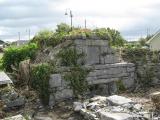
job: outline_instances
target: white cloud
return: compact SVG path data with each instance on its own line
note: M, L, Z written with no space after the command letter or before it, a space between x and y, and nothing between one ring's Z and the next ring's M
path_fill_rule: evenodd
M70 18L64 15L65 9L70 8L73 12L74 17L73 18L73 24L76 26L84 26L84 19L88 20L87 21L87 26L91 28L100 27L109 27L114 28L119 30L126 36L137 36L141 34L145 35L145 29L149 27L151 29L157 29L160 25L160 17L159 13L160 9L160 0L33 0L29 2L26 0L0 0L0 34L1 34L0 38L7 39L15 38L9 34L16 34L20 31L25 31L25 29L30 28L32 29L32 33L33 35L39 30L43 28L51 28L55 27L57 23L64 22L70 24ZM5 37L1 37L2 35L6 35ZM24 39L26 35L24 32ZM8 38L7 36L8 33Z

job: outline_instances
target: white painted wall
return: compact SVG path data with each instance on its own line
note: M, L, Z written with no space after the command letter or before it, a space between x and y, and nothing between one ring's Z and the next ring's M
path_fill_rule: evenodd
M153 38L150 42L149 45L150 45L150 49L153 50L160 50L160 34L159 34Z

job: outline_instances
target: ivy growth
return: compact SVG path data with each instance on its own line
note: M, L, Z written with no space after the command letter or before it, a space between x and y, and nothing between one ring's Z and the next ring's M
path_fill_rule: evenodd
M65 73L64 75L64 79L70 83L70 87L71 87L73 91L75 96L83 94L86 90L87 90L88 86L86 79L87 76L89 72L89 70L84 67L81 66L85 63L84 62L83 57L85 56L84 53L78 53L76 49L74 48L65 48L59 52L58 56L61 60L61 65L64 66L70 67L70 68L69 72Z
M57 56L61 59L61 65L64 66L75 66L79 64L80 64L84 64L84 60L82 59L80 60L83 60L79 62L81 63L78 63L78 61L80 58L84 57L84 53L78 53L76 49L74 48L65 48L59 52Z
M141 48L139 47L134 48L128 47L130 48L123 48L122 53L122 58L126 61L128 61L134 63L136 68L137 81L137 85L138 84L144 87L148 87L153 80L153 79L155 76L155 74L156 64L159 63L159 52L157 51L151 51L148 49ZM154 65L151 65L151 63L154 63Z

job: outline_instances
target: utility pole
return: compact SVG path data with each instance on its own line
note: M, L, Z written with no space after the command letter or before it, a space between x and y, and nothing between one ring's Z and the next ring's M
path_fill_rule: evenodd
M18 37L17 46L19 46L19 44L18 44L20 41L20 32L18 32Z
M66 9L65 15L68 15L67 10L69 10L69 16L71 20L71 32L72 30L72 23L73 25L72 21L73 15L71 10L70 9Z
M85 21L85 30L87 27L86 22L86 18Z
M28 40L30 40L30 29L26 29L26 31L28 34Z
M20 32L18 32L18 39L20 42Z
M151 29L147 28L147 38L150 34L150 30Z
M30 28L28 34L29 32L29 41L30 39Z

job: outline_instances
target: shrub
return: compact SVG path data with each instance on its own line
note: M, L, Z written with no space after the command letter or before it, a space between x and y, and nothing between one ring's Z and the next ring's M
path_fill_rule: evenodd
M88 88L88 84L86 80L86 78L89 72L90 71L86 69L78 66L79 67L74 67L70 69L70 72L65 74L64 77L65 80L68 81L69 81L70 85L73 90L75 96L82 95Z
M18 67L20 62L26 59L30 59L32 60L34 59L36 54L37 48L36 44L32 44L34 43L26 45L25 46L17 47L12 47L14 46L7 48L4 52L4 54L2 58L2 64L4 69L9 72L12 72L12 65L15 66L17 66Z
M41 100L44 105L48 105L49 101L49 81L51 72L50 65L46 64L48 63L42 63L44 64L39 64L35 66L32 67L31 74L31 85L37 92L38 90L39 96Z
M96 35L102 39L112 40L110 39L112 39L108 31L106 31L108 30L104 28L100 28L98 29L94 29L93 31Z
M48 30L43 30L39 32L38 31L37 35L35 35L33 39L32 38L31 43L36 43L38 46L38 48L43 49L46 47L50 46L54 47L59 44L63 41L65 40L65 36L68 34L64 32L55 32Z
M68 33L70 34L68 35L69 37L74 39L75 38L83 38L81 37L87 38L91 38L93 33L90 29L82 29L79 28L75 29Z
M42 30L38 32L31 41L32 42L36 43L40 49L41 48L42 48L49 45L50 42L50 38L53 36L54 32L49 30Z

